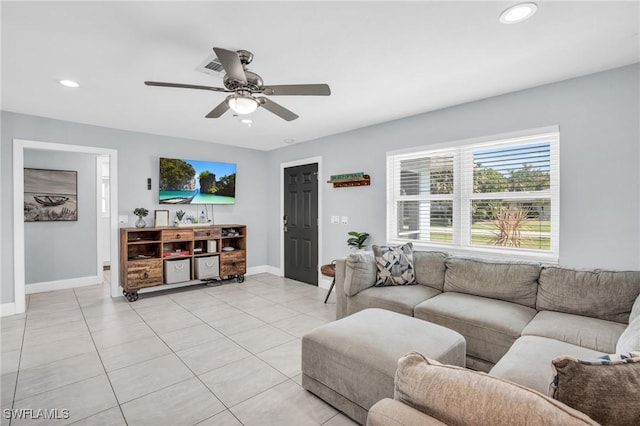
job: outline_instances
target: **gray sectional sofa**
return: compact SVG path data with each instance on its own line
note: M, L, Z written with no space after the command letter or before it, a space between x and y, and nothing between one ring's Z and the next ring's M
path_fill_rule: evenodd
M629 324L630 315L640 316L640 271L579 270L528 262L513 262L456 257L439 252L413 251L413 258L417 285L375 287L376 267L373 253L363 252L336 261L337 320L367 308L381 308L422 319L454 330L463 335L467 342L466 366L514 382L546 394L551 380L551 359L561 355L569 355L584 359L614 353L619 339Z

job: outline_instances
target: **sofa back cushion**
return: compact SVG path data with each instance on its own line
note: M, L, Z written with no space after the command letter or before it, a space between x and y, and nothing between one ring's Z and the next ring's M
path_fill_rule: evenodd
M446 260L446 267L444 287L445 292L450 291L475 295L516 303L532 308L536 306L537 281L540 271L540 266L534 263L520 262L487 261L483 260L451 257Z
M395 380L394 398L435 418L449 425L516 425L520 424L535 425L593 425L597 424L584 414L529 388L483 373L449 365L444 365L429 359L416 352L412 352L399 360Z
M347 296L352 296L367 288L374 286L377 272L375 257L372 252L360 252L351 254L347 258L346 263L344 287L344 291Z
M420 251L413 251L413 257L415 274L417 283L431 287L440 291L443 291L445 272L445 262L448 254L442 252Z
M640 292L640 271L627 272L623 271L583 270L553 266L545 266L542 270L540 275L536 306L537 310L548 310L586 316L623 323L628 323L631 310L634 303Z

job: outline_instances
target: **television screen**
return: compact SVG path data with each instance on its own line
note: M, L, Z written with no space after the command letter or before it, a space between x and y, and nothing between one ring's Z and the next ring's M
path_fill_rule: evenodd
M160 158L159 173L159 204L235 204L235 188L236 164L232 163L213 162L177 159Z

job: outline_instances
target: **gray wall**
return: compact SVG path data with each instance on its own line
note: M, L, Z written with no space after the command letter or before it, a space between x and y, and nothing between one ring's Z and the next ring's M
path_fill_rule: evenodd
M150 217L145 218L150 225L154 209L171 210L171 220L177 208L158 205L158 167L159 157L179 158L237 163L237 201L235 205L213 207L215 223L242 223L248 226L247 267L266 265L266 224L264 213L268 195L267 186L264 177L267 172L265 152L210 143L119 130L24 115L4 111L0 114L2 121L0 155L2 178L0 184L2 189L1 218L2 240L0 303L13 303L13 196L12 139L20 139L116 149L118 153L118 171L119 215L129 215L129 226L134 226L133 210L137 207L144 207L150 210ZM147 181L149 177L153 179L152 190L147 190ZM198 211L196 207L191 207L187 210L195 216ZM73 271L74 276L80 276L80 271Z
M561 184L560 263L579 267L640 268L640 196L639 65L635 65L444 109L320 139L270 152L264 152L187 140L130 132L3 112L0 163L2 173L1 242L1 303L13 302L13 255L12 234L13 208L10 195L13 190L11 156L13 138L118 149L120 214L128 214L133 227L133 208L165 209L157 204L157 171L159 156L232 162L238 163L237 205L214 207L216 223L238 222L248 224L248 266L268 265L280 267L280 163L316 156L323 157L325 181L328 175L362 170L372 176L371 187L333 189L329 184L321 183L324 205L321 217L324 226L322 259L326 262L347 254L346 232L350 230L369 231L372 235L370 243L384 243L386 232L386 193L385 156L387 151L552 125L560 125ZM349 216L349 225L330 225L330 215ZM146 177L153 177L153 191L146 190Z
M34 150L26 149L24 155L24 166L30 168L77 171L78 209L78 220L66 222L25 222L25 280L27 284L83 277L96 275L97 238L96 207L96 155Z
M269 152L269 180L270 196L268 238L268 264L279 266L280 241L279 176L281 163L314 156L323 157L325 179L332 174L363 171L371 175L371 187L335 188L323 181L321 188L324 199L321 220L324 226L322 260L326 262L348 253L346 232L351 230L366 231L372 234L371 243L384 243L386 238L386 152L401 149L553 125L560 126L561 190L559 263L576 267L627 268L640 269L640 200L639 65L635 65L478 101L328 137ZM330 215L349 216L349 225L330 225Z

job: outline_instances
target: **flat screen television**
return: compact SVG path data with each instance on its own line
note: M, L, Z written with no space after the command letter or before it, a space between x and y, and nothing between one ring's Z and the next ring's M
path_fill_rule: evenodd
M159 167L159 204L235 204L236 163L227 163L178 159L160 158Z

